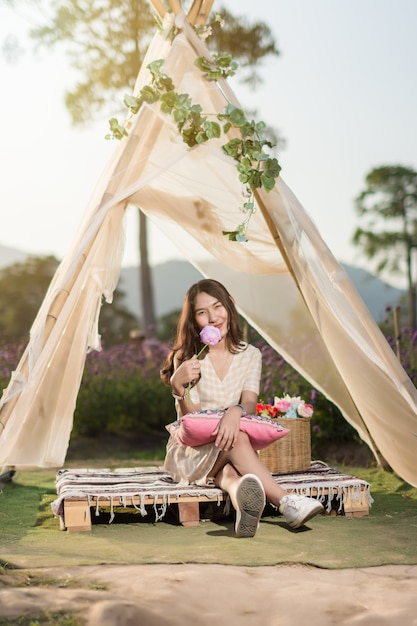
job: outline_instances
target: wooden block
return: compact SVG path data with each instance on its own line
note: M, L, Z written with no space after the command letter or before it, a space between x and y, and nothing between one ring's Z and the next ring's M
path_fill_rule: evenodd
M193 502L178 502L179 518L180 523L184 526L188 527L193 526L198 526L200 521L199 503L197 499Z
M91 515L87 497L83 500L64 500L64 525L67 531L91 531Z
M343 500L343 504L344 512L347 517L360 517L369 515L369 507L368 500L365 494L363 492L357 500L353 500L351 494L349 493L344 496Z

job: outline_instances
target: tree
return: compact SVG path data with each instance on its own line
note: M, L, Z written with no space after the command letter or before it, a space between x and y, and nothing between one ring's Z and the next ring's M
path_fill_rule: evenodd
M52 278L59 264L58 260L53 256L45 257L29 257L24 263L16 263L0 270L0 334L9 341L16 341L27 340L29 331L33 321L37 314Z
M356 199L357 212L364 223L364 227L358 227L353 236L353 243L362 249L367 258L375 260L377 273L387 272L406 275L408 288L408 319L410 327L416 329L416 265L414 257L417 246L417 173L414 169L398 166L384 166L373 169L366 177L366 188Z
M102 110L110 114L120 107L121 96L128 89L133 87L151 38L155 30L155 18L147 0L64 0L50 5L51 18L49 22L31 30L31 36L39 44L50 48L63 43L69 56L71 64L81 78L73 90L67 92L65 102L75 124L87 122ZM242 64L243 68L251 68L244 76L244 80L259 82L260 78L255 69L266 56L279 54L268 26L262 22L249 23L245 18L235 17L223 7L219 13L221 21L213 18L210 24L212 33L206 42L211 48L229 53ZM47 0L40 3L47 6Z
M79 77L76 87L67 93L65 101L74 124L82 124L92 119L102 110L112 115L119 109L123 94L133 86L151 37L155 29L155 19L147 0L63 0L58 3L42 0L38 5L49 9L50 20L31 31L31 35L37 43L47 47L64 46ZM223 7L220 11L221 20L213 19L211 24L212 32L209 43L212 47L232 54L246 70L245 80L255 82L260 80L256 68L265 56L278 54L274 39L268 26L262 22L250 23L242 17L236 18ZM145 215L139 209L139 241L144 331L151 335L155 334L156 324L153 300L153 293L147 246L147 228Z
M11 341L27 341L29 331L41 305L59 263L53 255L44 257L29 257L24 263L16 263L0 270L0 334L3 340ZM128 311L123 302L123 293L118 287L114 292L112 306L103 305L102 314L100 318L100 330L107 345L122 342L128 338L130 331L137 327L137 319Z

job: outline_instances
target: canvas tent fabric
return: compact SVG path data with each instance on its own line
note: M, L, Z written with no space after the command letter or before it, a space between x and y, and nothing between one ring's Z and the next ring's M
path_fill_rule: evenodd
M184 256L205 275L222 281L233 295L242 314L287 361L340 408L342 414L377 455L379 451L397 473L408 482L417 487L417 392L345 273L323 241L315 225L281 177L272 192L256 191L257 210L251 220L247 244L232 242L222 235L222 230L233 230L241 218L238 207L242 204L242 190L233 160L225 155L221 147L225 139L215 139L190 149L182 140L171 118L160 112L158 103L144 106L129 120L128 135L116 148L98 184L71 250L59 267L32 328L28 346L0 402L0 465L55 467L63 466L70 436L75 405L87 351L100 348L97 326L102 297L110 301L118 280L123 250L123 218L128 205L136 205L175 243ZM210 54L180 10L176 16L166 14L163 31L155 35L139 75L136 90L151 81L146 65L153 60L165 58L163 70L172 77L179 92L186 93L208 113L220 113L229 102L239 104L226 81L208 82L194 63L196 57ZM166 36L174 18L181 31L172 41Z

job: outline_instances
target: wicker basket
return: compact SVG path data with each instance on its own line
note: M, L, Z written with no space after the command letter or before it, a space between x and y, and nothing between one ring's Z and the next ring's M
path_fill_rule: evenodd
M271 444L266 448L259 451L259 457L271 473L288 473L296 471L304 471L310 468L311 462L311 443L310 418L279 418L277 421L290 431L287 435Z

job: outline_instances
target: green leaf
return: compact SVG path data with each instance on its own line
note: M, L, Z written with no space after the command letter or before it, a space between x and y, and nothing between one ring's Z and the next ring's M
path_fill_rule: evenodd
M183 124L187 121L188 117L188 111L183 109L179 109L175 108L172 112L172 117L173 115L174 121L178 124Z
M221 78L226 78L234 75L239 65L233 60L231 55L227 53L219 53L213 55L213 61L207 59L203 57L200 57L195 60L195 65L204 73L207 80L218 80Z
M251 160L256 161L258 161L257 156L260 152L260 146L258 141L254 141L251 139L246 139L243 143L243 147L242 152L248 156Z
M163 74L155 81L155 85L157 86L160 91L166 91L166 92L174 90L175 88L174 84L171 78L164 74Z
M281 167L278 162L276 158L272 158L274 159L269 159L265 162L264 167L264 172L269 176L271 176L275 178L279 176L281 169Z
M233 111L232 110L229 116L230 122L235 126L239 128L243 127L248 123L245 115L243 111L244 110L238 109L240 108L235 107Z
M248 183L246 184L252 185L252 178L250 172L241 172L239 176L239 181L244 184Z
M133 113L131 114L137 114L139 110L142 105L143 101L142 99L135 96L128 95L124 95L124 103L128 109Z
M228 236L228 239L231 241L237 241L237 237L239 234L239 232L235 230L236 231L222 231L222 233L224 236Z
M271 177L264 173L261 174L261 178L262 188L263 186L268 193L270 191L274 188L275 184L275 178Z
M240 124L242 125L235 124L235 126L239 127L239 129L243 138L252 138L254 133L254 129L253 124L249 122L246 119L246 122L242 123Z
M240 162L240 163L237 167L238 171L248 171L254 168L252 166L252 161L247 157L243 157Z
M238 109L239 108L235 105L231 103L230 103L225 107L223 115L229 117L234 110Z
M236 158L240 152L242 141L238 138L234 138L222 146L225 153L234 158Z
M260 121L255 124L255 129L258 134L261 134L267 127L267 126L264 121Z
M158 91L156 89L149 85L147 85L142 88L140 92L142 99L146 102L150 104L156 102L160 99L160 95Z
M160 73L161 68L164 63L164 59L159 59L154 61L147 65L147 67L154 78L157 77Z
M175 105L177 101L177 93L174 91L169 91L168 93L162 94L160 98L161 102L161 110L166 113L170 113L172 109Z
M111 136L116 139L120 140L125 136L127 136L127 133L124 127L125 126L121 126L116 118L112 118L109 120L109 124L111 132Z
M245 223L243 223L238 226L236 230L232 231L222 231L222 235L228 236L229 241L243 242L247 242L248 240L245 233L246 229Z
M137 97L126 94L124 97L124 103L128 106L130 107L135 105L137 102Z
M205 132L204 131L200 131L196 133L195 138L196 143L199 144L205 143L209 138Z
M220 73L220 76L225 78L233 76L236 72L238 65L233 59L231 55L228 53L221 52L213 55L214 61Z
M209 71L211 68L211 62L203 57L197 57L194 62L197 67L204 72Z
M231 54L227 53L221 52L213 55L213 57L218 66L221 67L226 68L224 67L229 67L232 62L232 58Z
M193 114L199 114L202 112L202 108L201 105L197 104L196 106L195 104L191 106L190 111ZM190 101L191 103L191 100Z
M268 146L266 147L271 148L275 145L269 141L263 138L262 137L259 141L261 147Z
M182 137L184 142L190 147L194 147L197 143L195 137L195 129L193 128L187 128L189 129L184 129L182 132Z
M223 133L226 134L227 134L230 129L232 126L233 125L229 122L226 122L223 127Z
M257 150L255 147L252 151L251 149L251 158L258 163L265 161L269 159L269 156L261 152L257 151Z
M221 129L220 125L216 122L209 121L205 121L203 125L203 127L206 133L208 139L217 138L221 137Z
M248 181L251 187L254 188L261 188L262 186L261 172L257 170L252 170L250 173L249 179Z
M187 94L181 93L183 94L176 94L176 102L175 106L179 108L180 107L184 107L191 108L192 102L190 96ZM195 105L198 106L200 105Z

